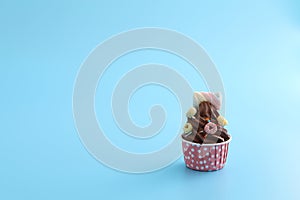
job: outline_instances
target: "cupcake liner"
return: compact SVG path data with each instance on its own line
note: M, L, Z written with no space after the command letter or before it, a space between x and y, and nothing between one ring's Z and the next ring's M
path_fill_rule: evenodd
M212 171L219 170L223 168L226 162L227 158L229 144L231 140L231 136L230 135L230 139L226 141L221 143L209 144L204 144L194 143L186 140L182 138L182 147L184 156L184 160L187 167L194 170L203 171Z

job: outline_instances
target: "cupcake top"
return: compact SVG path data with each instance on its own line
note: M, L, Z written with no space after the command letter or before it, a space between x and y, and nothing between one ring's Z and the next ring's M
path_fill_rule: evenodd
M183 128L184 132L182 135L183 139L193 142L203 144L210 144L223 142L228 140L229 138L227 131L224 127L228 122L224 117L220 115L218 111L221 107L221 97L220 93L200 92L194 92L193 101L193 106L188 110L186 114L187 118L187 122Z

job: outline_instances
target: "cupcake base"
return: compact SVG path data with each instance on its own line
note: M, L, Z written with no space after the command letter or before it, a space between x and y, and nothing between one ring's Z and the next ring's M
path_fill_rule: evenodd
M204 144L194 143L186 140L182 138L182 147L184 156L184 160L187 167L194 170L201 171L214 171L222 169L225 165L227 158L229 143L231 140L231 135L228 140L221 143L209 144Z

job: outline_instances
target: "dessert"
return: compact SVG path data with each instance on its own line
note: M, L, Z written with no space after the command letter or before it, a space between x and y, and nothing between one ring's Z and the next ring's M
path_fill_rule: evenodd
M186 113L187 121L183 128L184 132L182 135L182 145L184 153L184 157L187 167L197 170L204 171L209 171L222 169L226 161L229 142L230 142L231 138L224 127L228 124L227 120L218 112L221 107L221 96L219 93L201 92L194 92L193 105Z

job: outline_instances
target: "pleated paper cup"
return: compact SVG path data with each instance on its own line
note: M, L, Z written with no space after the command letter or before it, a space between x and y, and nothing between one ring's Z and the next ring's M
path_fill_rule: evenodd
M187 167L194 170L203 171L213 171L222 169L225 165L227 159L228 151L229 144L232 138L230 135L228 140L221 143L209 144L201 144L188 141L182 138L182 147L184 156L184 160Z

